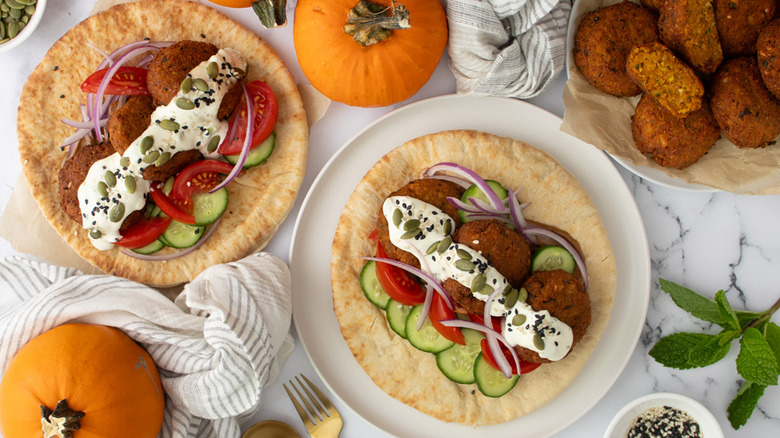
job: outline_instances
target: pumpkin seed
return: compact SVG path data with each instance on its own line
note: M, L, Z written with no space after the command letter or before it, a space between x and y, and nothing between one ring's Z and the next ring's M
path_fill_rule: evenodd
M19 22L17 21L11 21L7 23L7 28L8 38L12 38L16 37L20 29L19 26Z
M414 229L407 232L400 236L401 239L408 239L413 238L422 232L421 231L418 227L418 229Z
M545 342L539 334L536 334L533 339L534 346L539 350L544 350L545 346Z
M122 157L119 163L121 167L125 168L129 167L130 163L130 161L129 157Z
M108 187L106 183L102 181L100 181L97 185L97 190L101 197L108 197Z
M504 288L502 292L502 296L506 296L512 289L512 285L511 284L507 284L505 288Z
M147 151L153 146L154 142L154 138L151 136L146 136L141 140L140 145L140 152L145 155Z
M461 259L470 260L472 259L472 255L467 251L459 248L459 249L456 250L456 253Z
M98 230L92 230L89 232L89 236L94 239L99 239L102 235L102 233Z
M444 224L444 228L443 230L446 235L447 235L451 234L453 226L452 221L450 220L446 220L448 221Z
M444 253L449 247L452 243L452 239L451 237L447 237L445 238L439 242L437 250L438 253Z
M0 44L2 44L7 42L11 39L6 37L7 38L4 38L0 39Z
M208 84L204 80L200 78L197 78L192 81L193 85L196 89L200 91L205 92L209 90L209 88Z
M30 15L25 15L21 17L21 23L25 24L26 25L29 21L29 19Z
M521 287L519 291L518 292L518 301L523 302L527 301L528 293L526 289Z
M516 303L518 299L518 292L516 289L512 289L507 295L505 298L504 306L508 309L513 307Z
M15 0L19 3L23 5L32 5L36 4L37 0Z
M178 123L173 120L168 119L164 119L159 122L159 125L162 129L170 131L175 131L179 130L180 126L179 123Z
M426 252L426 255L429 255L436 251L438 247L439 242L435 242L429 246Z
M1 20L0 22L0 39L5 38L6 29L5 28L5 22L4 24Z
M486 277L484 274L479 274L473 279L470 286L472 291L480 291L482 288L486 283Z
M8 12L10 10L10 6L9 6L3 2L4 3L0 3L0 11L4 12Z
M193 80L191 77L187 77L181 82L180 86L180 90L184 93L187 93L191 91L193 86Z
M20 3L15 0L4 0L7 5L12 9L23 9L25 5L24 5Z
M107 170L104 175L106 183L109 187L113 187L115 186L117 182L116 177L112 171L108 170Z
M493 287L488 284L486 284L478 291L483 295L489 295L493 293L494 291Z
M219 145L221 138L221 137L217 135L211 138L207 147L207 152L211 153L215 151Z
M404 229L405 231L409 231L420 228L420 221L416 219L412 219L404 223Z
M13 17L14 19L19 20L21 17L23 13L23 9L11 9L9 12L9 16Z
M122 220L123 216L124 218L125 208L122 203L118 203L109 211L109 217L110 221L116 223Z
M155 162L159 157L160 156L160 152L156 150L150 152L143 157L143 162L148 164L151 163Z
M399 226L403 216L403 212L400 209L396 208L393 214L393 222L397 229L398 225Z
M26 7L25 5L24 12L28 15L33 15L35 11L35 6L33 5L27 5Z
M195 104L190 100L186 98L182 97L176 99L176 104L180 109L189 110L193 109L195 108Z
M524 324L527 320L527 316L524 314L518 314L514 316L512 320L512 324L516 326L520 326Z
M474 270L475 266L473 263L467 260L460 259L456 261L455 260L454 266L459 270L468 272Z
M132 175L128 175L125 179L125 187L127 191L131 194L135 193L137 184L136 179Z
M154 164L157 168L163 165L169 161L172 155L170 152L166 152L161 154Z
M219 71L219 67L216 62L210 62L207 67L207 72L208 76L212 79L215 79L217 76Z

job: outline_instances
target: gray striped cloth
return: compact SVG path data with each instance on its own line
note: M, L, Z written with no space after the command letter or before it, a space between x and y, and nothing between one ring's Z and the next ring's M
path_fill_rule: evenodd
M449 28L448 54L450 59L450 67L456 79L458 94L484 94L525 99L536 96L549 86L563 69L565 62L567 25L572 3L568 0L447 0L447 13Z
M166 408L161 437L240 437L239 418L253 413L259 405L263 386L278 376L279 368L291 351L293 341L289 334L291 311L289 269L283 261L267 253L257 253L237 262L210 267L186 286L174 303L153 289L126 279L103 275L83 275L76 269L59 267L35 259L17 256L0 261L0 373L4 372L15 353L31 339L49 329L67 322L91 323L117 327L144 346L156 363L166 394Z

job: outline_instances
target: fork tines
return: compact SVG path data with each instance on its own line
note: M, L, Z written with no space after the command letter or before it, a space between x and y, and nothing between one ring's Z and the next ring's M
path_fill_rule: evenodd
M333 415L340 417L334 407L324 394L304 375L300 374L288 382L299 398L296 398L286 384L282 384L302 420L308 429L312 426L329 419ZM303 406L298 402L303 402ZM300 379L303 378L303 383Z

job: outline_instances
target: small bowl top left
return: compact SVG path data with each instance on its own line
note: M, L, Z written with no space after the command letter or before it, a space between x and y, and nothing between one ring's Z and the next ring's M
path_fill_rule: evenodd
M38 0L31 6L35 6L35 11L29 16L28 21L17 35L4 43L0 44L0 52L5 52L11 50L22 43L32 35L40 22L42 18L46 6L47 0ZM0 5L6 5L1 9L9 8L9 11L3 11L2 14L5 15L11 13L10 11L14 9L22 11L22 17L25 14L24 7L29 6L25 3L31 3L31 0L0 0ZM6 23L2 19L4 28L2 33L7 39L9 30L8 28L10 23ZM15 8L22 5L22 9ZM12 4L13 2L13 6L8 6Z

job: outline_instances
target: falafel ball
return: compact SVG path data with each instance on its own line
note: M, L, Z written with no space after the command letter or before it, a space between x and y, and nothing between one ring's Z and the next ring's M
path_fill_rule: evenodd
M148 95L143 95L139 96L131 96L125 103L110 115L106 126L109 136L110 142L118 153L124 154L125 150L148 128L151 122L151 116L155 108L152 96Z
M780 99L780 19L775 19L766 25L759 35L756 43L758 64L763 82L766 87L776 98Z
M657 16L652 10L631 2L625 1L620 3L604 7L589 13L582 19L574 38L574 62L591 85L606 93L618 96L634 96L640 93L641 89L626 73L626 61L629 53L634 46L659 41L659 33L657 25Z
M759 34L766 24L774 17L776 6L775 0L714 0L713 4L718 34L724 56L729 57L746 56L756 54L756 42Z
M572 346L576 345L584 336L591 321L591 309L590 300L581 280L565 271L561 270L535 272L524 282L523 286L528 294L527 303L536 311L546 310L553 316L571 327L573 334L573 341ZM539 356L537 352L523 347L516 346L515 349L520 359L537 363L546 363L550 361Z
M631 118L631 128L635 144L639 151L647 155L661 166L683 169L694 163L707 153L720 137L720 129L707 101L703 100L701 108L691 113L686 118L679 118L665 109L653 98L647 94L643 94L635 109L635 113Z
M665 1L666 0L640 0L640 3L644 6L649 8L657 12L658 12Z
M79 146L73 155L65 161L58 174L58 185L61 207L67 216L80 225L82 225L82 214L78 197L78 188L85 180L92 164L115 153L114 147L107 140L98 144ZM120 232L124 231L142 218L143 210L138 210L129 215L122 224Z
M407 196L415 198L432 205L441 210L452 218L455 228L461 226L458 210L447 201L446 197L455 197L459 199L463 193L463 189L457 185L440 179L425 178L412 181L389 195L388 197L399 196ZM388 223L380 207L377 220L377 236L388 257L415 267L420 267L419 260L412 254L402 250L393 245L389 236Z
M192 162L199 160L203 158L202 154L197 150L187 150L174 153L167 162L159 166L151 165L145 168L142 174L145 180L162 182L167 180L170 176L174 176Z
M658 25L662 41L696 70L708 74L714 72L723 60L723 53L718 34L713 7L711 0L676 0L678 1L665 1L660 10Z
M154 98L156 105L166 105L176 96L180 89L181 83L192 69L218 52L218 48L214 45L209 43L184 40L158 51L148 66L147 87ZM228 118L242 97L241 87L233 86L224 97L218 112L218 118L222 120Z
M710 86L712 111L722 130L723 136L741 148L754 148L767 146L780 135L780 104L767 89L762 82L756 57L732 58L724 62L712 79Z

